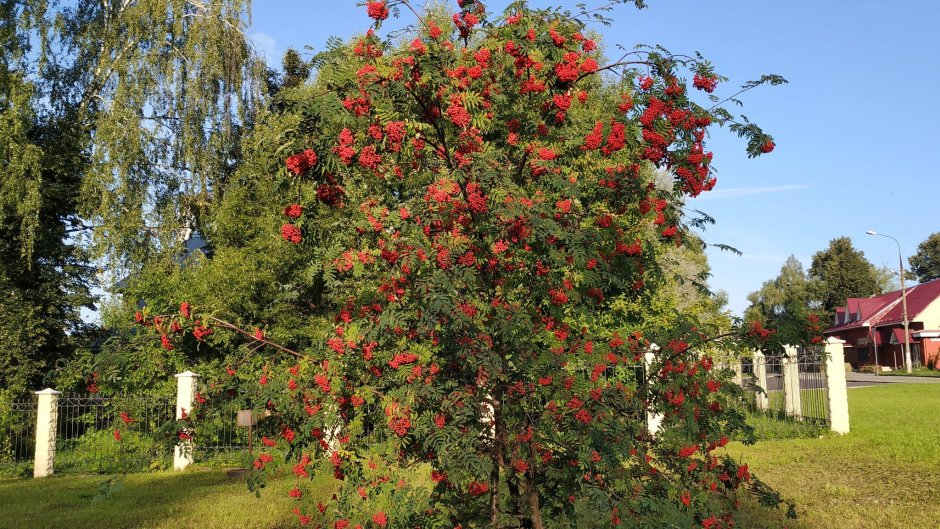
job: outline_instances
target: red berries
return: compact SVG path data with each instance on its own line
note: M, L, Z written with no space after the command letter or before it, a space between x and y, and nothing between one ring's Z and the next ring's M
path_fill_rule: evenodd
M369 17L377 21L382 21L387 19L389 15L389 10L385 1L381 0L382 1L367 1L367 13Z
M209 335L213 334L213 330L203 325L200 325L198 322L193 331L194 338L198 341L202 341Z
M300 217L303 213L303 206L296 204L290 204L284 208L283 214L291 219L296 219Z
M294 244L298 244L302 241L302 237L300 228L292 224L284 224L281 228L281 234L283 239Z
M190 318L191 304L185 301L180 304L179 313L186 319Z
M489 485L485 482L471 481L468 485L468 493L472 496L477 497L489 492Z
M468 111L463 106L458 99L451 102L450 106L447 108L446 113L451 122L458 127L464 128L470 125L471 121L471 117Z
M762 145L761 148L761 152L765 154L769 153L773 151L775 147L775 143L771 140L767 139Z
M343 188L337 185L329 184L322 184L317 187L316 194L318 200L327 205L334 206L340 203L345 195Z
M693 87L697 89L702 90L708 93L712 93L717 85L717 78L713 76L703 76L696 73L693 78Z
M316 164L318 160L316 153L311 149L307 149L301 153L295 154L287 158L286 162L287 170L296 176L300 176L304 174Z

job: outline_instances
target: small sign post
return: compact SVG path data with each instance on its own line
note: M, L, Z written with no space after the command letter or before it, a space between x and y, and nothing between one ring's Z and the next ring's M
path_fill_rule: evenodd
M248 427L248 441L249 455L253 457L253 427L257 424L257 420L252 410L238 410L236 417L236 427Z

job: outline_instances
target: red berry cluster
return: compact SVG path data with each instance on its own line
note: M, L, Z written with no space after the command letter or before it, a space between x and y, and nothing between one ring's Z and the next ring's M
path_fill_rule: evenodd
M375 1L371 0L366 3L367 9L367 13L369 17L377 21L382 21L387 19L389 15L389 10L387 6L387 2L384 0L379 0Z

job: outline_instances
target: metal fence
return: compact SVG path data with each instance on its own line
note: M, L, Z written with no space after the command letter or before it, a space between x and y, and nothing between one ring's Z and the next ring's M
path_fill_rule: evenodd
M176 439L175 400L164 396L148 395L119 396L83 395L60 395L56 402L57 419L56 424L55 473L105 473L132 472L171 468L173 463L173 448ZM0 475L28 475L33 464L37 415L36 396L29 400L0 403ZM194 446L193 455L196 462L226 464L240 463L248 449L248 429L235 427L235 411L200 423Z
M25 401L17 401L6 403L0 403L0 475L7 474L18 475L27 473L33 460L35 445L35 432L37 409L37 404L35 398Z
M800 349L795 355L757 355L742 362L741 385L748 394L746 406L752 425L756 426L759 436L762 431L774 430L776 423L787 423L792 426L804 427L808 430L822 429L830 427L828 399L829 388L825 370L824 352ZM773 435L779 437L779 431ZM793 435L799 434L794 430Z
M170 466L171 455L164 440L169 427L175 420L175 404L171 399L148 395L108 397L93 395L62 395L57 401L56 472L102 472L137 471Z

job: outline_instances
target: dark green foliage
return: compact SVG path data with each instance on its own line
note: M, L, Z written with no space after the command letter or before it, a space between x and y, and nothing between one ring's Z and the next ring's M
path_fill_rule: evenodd
M932 234L924 241L919 244L916 254L908 258L908 260L912 271L920 282L924 282L940 278L940 232Z
M831 240L828 248L814 254L809 272L809 276L820 281L821 291L820 296L825 312L832 314L836 307L843 306L848 297L866 297L880 293L877 269L867 260L862 252L853 247L850 237L841 237Z
M780 274L774 279L766 281L759 290L749 294L748 299L751 304L745 312L745 320L750 323L757 322L774 332L770 340L771 347L775 347L785 344L799 345L808 343L813 338L807 327L807 319L819 310L822 304L820 297L822 287L819 280L808 276L796 256L790 256L781 268Z
M221 193L240 155L237 141L254 109L254 79L260 70L244 39L246 1L182 2L174 0L138 0L129 2L0 0L0 167L0 290L0 385L23 391L45 383L43 378L74 379L74 373L52 374L80 349L87 351L98 341L96 333L82 325L78 310L92 305L91 287L97 280L93 260L100 257L108 281L120 278L163 251L175 254L180 234L198 227L211 192Z

